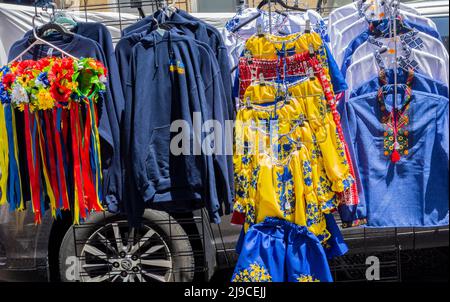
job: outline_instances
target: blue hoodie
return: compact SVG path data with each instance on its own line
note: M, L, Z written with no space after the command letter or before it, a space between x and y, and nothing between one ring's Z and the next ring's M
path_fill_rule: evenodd
M176 120L185 120L192 129L193 125L192 114L196 112L202 113L203 120L210 116L205 95L205 85L201 76L200 49L192 39L167 32L161 37L156 31L143 38L133 49L130 66L130 75L127 81L127 98L124 130L126 137L125 142L129 142L128 159L132 171L128 171L142 200L146 202L151 202L153 207L164 206L174 210L178 206L185 211L206 206L213 222L220 223L220 204L216 189L213 156L193 155L194 138L190 137L189 141L191 145L189 155L174 156L170 151L170 143L174 135L170 131L170 124ZM202 133L197 140L203 142L206 135Z
M218 121L223 126L225 126L225 121L230 119L226 102L225 91L219 67L216 59L214 53L208 45L196 40L192 41L198 46L201 53L199 62L201 70L200 74L205 85L205 98L208 108L208 115L204 120L213 120ZM214 162L215 178L217 182L218 195L220 199L221 203L225 205L225 213L229 212L232 204L233 174L233 164L231 156L219 155L214 155ZM130 34L120 40L116 47L116 51L117 59L120 63L122 80L125 81L129 74L128 70L128 66L132 52L132 48L152 30L148 27L145 33L138 33ZM185 33L176 28L171 29L172 38ZM225 152L225 144L222 142L222 152ZM124 145L128 146L130 144L125 141ZM225 127L222 133L224 136Z

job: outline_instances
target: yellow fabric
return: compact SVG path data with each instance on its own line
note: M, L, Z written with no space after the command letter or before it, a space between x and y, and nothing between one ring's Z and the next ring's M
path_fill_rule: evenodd
M287 133L288 129L282 129L291 124L288 122L296 119L303 114L313 134L300 130L296 130L304 133L298 133L296 137L300 139L310 149L322 154L323 160L323 166L327 176L332 184L332 191L338 193L343 192L346 188L345 181L352 181L350 171L345 154L344 144L340 139L337 133L337 128L330 110L323 95L320 82L316 79L315 80L307 79L288 86L287 90L291 97L289 97L290 103L286 106L282 106L277 111L277 119L281 120L280 133ZM252 104L263 104L268 102L268 100L274 100L276 95L286 95L284 91L279 89L278 85L268 83L263 86L259 85L250 86L247 90L244 99L250 99ZM238 120L246 122L253 120L263 120L268 119L271 115L276 106L266 107L261 110L255 106L253 110L242 110L245 112L238 116ZM317 149L313 142L320 148L320 153Z
M4 106L0 104L0 174L1 172L0 181L0 192L1 196L0 201L0 205L6 204L7 200L7 186L9 169L9 158L8 141L6 125L5 117L4 112Z
M246 43L246 48L255 59L264 59L273 60L278 59L277 53L282 52L283 49L295 49L295 53L302 53L310 50L310 45L316 51L323 46L323 42L321 38L318 34L313 32L314 33L294 34L286 36L279 36L268 34L261 36L252 36Z
M263 152L248 156L235 156L236 170L236 175L239 179L239 186L244 186L247 191L245 198L237 198L234 209L246 215L245 232L251 225L265 221L265 217L276 217L299 225L306 226L314 234L326 240L330 237L326 227L325 212L321 210L321 204L317 196L313 178L316 177L308 149L302 145L298 147L292 143L292 152L288 155L280 154L281 160L274 158L273 154ZM258 140L270 140L263 132L252 132L251 136ZM284 146L291 144L285 139L280 144ZM250 157L250 161L244 160Z
M324 214L328 214L336 208L334 201L335 192L342 192L347 181L351 181L350 171L345 159L345 155L341 149L341 142L336 133L336 127L332 115L328 109L318 80L304 80L286 88L291 95L288 102L280 101L273 103L277 96L287 94L276 85L253 85L248 88L245 97L251 102L251 107L240 109L237 114L236 131L236 152L234 158L236 181L236 195L235 210L246 215L245 230L252 224L263 222L266 217L275 217L304 226L317 236L328 238ZM276 123L270 124L271 119ZM302 119L304 124L299 125Z
M314 49L315 56L319 62L332 91L333 89L330 72L329 71L328 60L323 41L318 33L312 32L313 33L298 34L294 34L286 36L279 36L267 34L263 36L252 36L246 43L246 51L253 59L268 60L273 60L278 61L280 52L282 52L283 47L291 52L295 49L295 53L298 54L312 50L310 48Z

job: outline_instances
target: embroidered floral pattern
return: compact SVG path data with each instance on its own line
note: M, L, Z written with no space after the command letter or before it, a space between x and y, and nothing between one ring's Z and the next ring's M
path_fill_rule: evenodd
M321 281L317 279L310 275L305 275L303 274L301 275L297 278L298 282L304 283L309 282L319 282Z
M303 179L306 186L310 187L313 185L312 174L312 170L311 163L308 161L304 161L303 164Z
M283 172L281 173L277 172L278 182L278 189L277 193L279 197L279 205L284 217L291 215L295 212L295 199L296 201L294 190L294 183L293 176L288 167L284 167Z
M316 203L310 202L307 201L306 211L307 221L307 226L309 227L320 224L323 220L323 216L319 209L318 205Z
M235 191L238 198L243 199L247 199L249 196L249 187L250 181L248 177L242 173L235 173Z
M272 278L265 268L261 265L254 263L255 264L251 264L249 268L241 270L235 273L232 279L232 282L272 282Z
M409 155L409 135L408 126L410 122L409 113L410 103L412 99L412 93L411 86L414 75L413 69L409 69L409 73L406 86L404 103L400 109L395 108L390 112L387 110L385 102L385 92L383 91L383 87L387 82L386 75L384 69L380 73L380 88L378 92L378 102L382 113L381 122L386 131L383 133L384 139L384 155L391 158L394 163L400 160L401 156L405 156Z

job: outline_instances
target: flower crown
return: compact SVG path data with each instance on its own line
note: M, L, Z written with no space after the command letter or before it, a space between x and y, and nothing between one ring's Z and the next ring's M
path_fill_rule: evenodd
M22 111L24 110L24 105L29 103L30 111L45 110L56 108L65 108L70 109L71 102L80 102L89 98L96 102L100 94L106 90L107 70L102 63L91 58L83 58L79 60L75 60L71 58L61 58L51 57L38 60L27 60L13 63L0 68L0 99L3 104L12 104L12 106Z

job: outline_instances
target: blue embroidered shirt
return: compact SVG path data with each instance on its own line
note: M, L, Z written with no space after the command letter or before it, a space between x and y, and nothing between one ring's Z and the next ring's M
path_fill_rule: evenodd
M390 147L392 142L386 124L381 122L384 114L392 112L393 102L393 86L388 84L385 99L386 112L382 110L376 91L355 97L342 104L345 108L345 114L342 119L343 127L349 137L347 141L352 147L362 187L365 202L359 205L359 211L367 211L368 226L375 227L415 227L448 225L448 207L449 193L448 188L449 168L448 164L449 158L448 122L449 109L448 98L434 94L421 91L413 90L410 104L406 107L404 95L405 90L400 87L396 109L407 109L397 118L405 123L401 129L403 135L401 140L406 140L407 144L401 143L402 147L400 161L394 163L387 154L391 153Z

